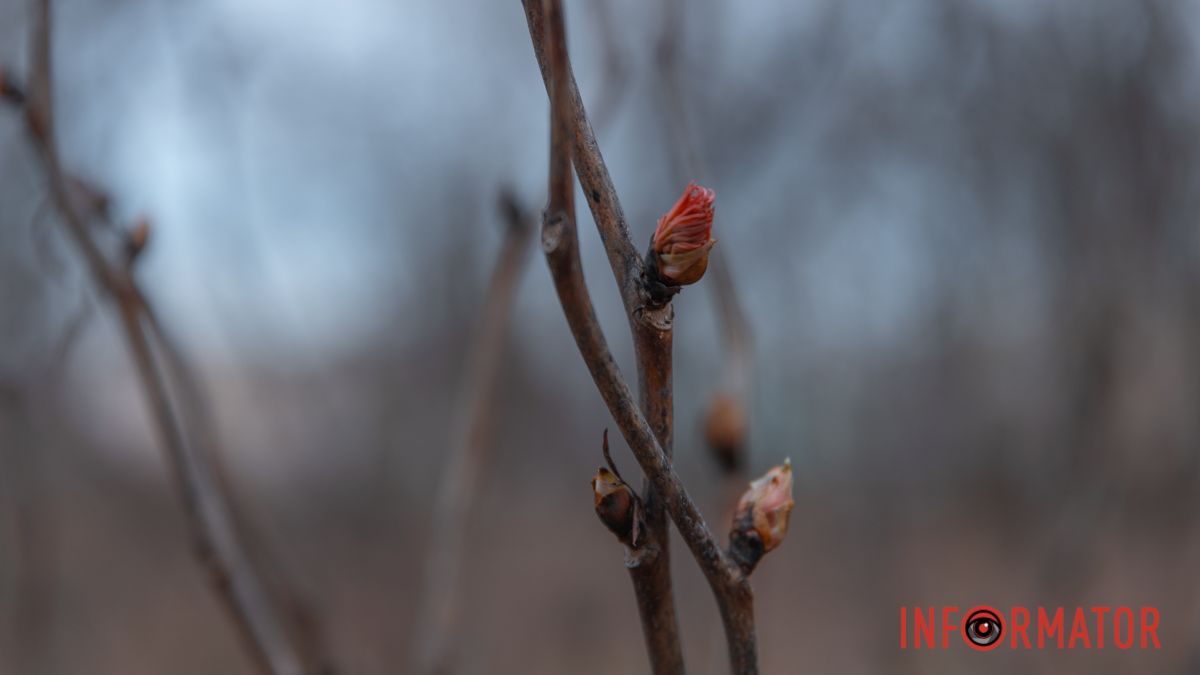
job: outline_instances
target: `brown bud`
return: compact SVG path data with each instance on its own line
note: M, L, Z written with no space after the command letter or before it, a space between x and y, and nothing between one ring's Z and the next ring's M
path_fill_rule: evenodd
M739 502L734 520L731 536L731 554L747 573L752 570L764 554L778 547L786 536L791 511L794 505L792 497L792 471L789 459L784 464L772 468L762 477L752 483Z
M148 219L144 217L138 219L128 232L126 238L126 259L131 262L140 254L145 247L151 232L151 227Z
M744 408L739 400L727 393L718 393L713 399L705 420L705 437L722 469L727 472L735 471L741 466L744 455L744 449L747 430L747 422Z
M641 526L640 522L641 516L640 500L634 491L618 475L606 468L600 467L592 480L595 510L602 523L623 543L632 548L636 548L639 543Z
M659 219L651 244L655 273L658 281L667 286L680 286L695 283L702 277L707 268L709 252L716 241L711 235L713 223L715 195L713 191L689 182L682 195L672 208Z

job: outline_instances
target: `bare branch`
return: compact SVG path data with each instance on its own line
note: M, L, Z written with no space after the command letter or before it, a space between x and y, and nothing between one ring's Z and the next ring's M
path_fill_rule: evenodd
M202 445L189 440L182 417L173 403L163 368L156 355L147 323L153 320L146 299L126 267L110 264L89 233L80 203L74 198L71 181L62 169L55 141L51 72L51 10L49 0L41 0L36 9L31 61L34 71L28 97L6 94L5 99L16 104L25 101L24 111L31 138L39 150L49 176L51 194L69 233L85 258L89 270L103 295L113 300L151 412L171 463L195 542L197 555L208 569L215 587L264 674L283 675L328 672L327 666L291 633L287 620L281 616L260 571L253 563L238 533L236 524L210 458Z
M625 218L575 84L565 46L565 30L558 30L554 69L558 82L554 102L557 118L566 125L559 130L561 143L575 146L562 149L568 165L558 178L565 177L565 186L556 185L552 168L550 214L555 213L553 206L556 189L573 199L570 163L572 155L613 271L632 330L636 354L641 408L669 462L673 427L672 364L672 306L649 304L645 291L644 266L630 238ZM626 561L636 593L643 631L655 673L683 673L683 659L670 573L669 534L663 502L651 480L647 479L642 491L645 505L646 543L628 556ZM531 35L548 93L554 90L548 77L543 12L540 2L527 0L524 4ZM561 4L551 3L550 10L557 13L556 23L561 25ZM573 201L570 218L574 224Z
M415 673L431 675L448 671L453 658L459 601L457 593L467 518L477 490L490 438L489 430L506 331L517 284L526 265L533 220L517 202L514 195L504 192L501 205L505 218L505 235L487 291L479 327L474 334L464 381L455 410L453 429L455 434L437 491L421 601L416 616L421 618L412 650Z
M551 143L549 201L541 237L558 295L574 338L595 383L655 493L659 496L712 588L723 616L734 673L757 673L751 592L746 578L716 542L674 470L654 431L633 400L632 393L612 358L594 312L581 267L573 201L572 154L610 260L635 336L635 346L649 342L639 338L639 326L656 326L659 334L650 337L660 340L670 330L670 304L657 316L648 317L643 303L642 264L629 237L621 209L588 123L568 62L560 2L549 0L544 9L537 0L523 2L533 44L551 100ZM643 396L659 397L669 433L669 368L664 386L643 387ZM656 658L657 634L647 625L646 630L652 661ZM639 351L639 364L650 364L648 360ZM669 350L657 352L669 362Z
M569 135L575 167L602 240L627 313L633 319L643 304L641 279L643 270L643 262L631 240L627 222L608 171L601 154L568 61L566 67L564 92L567 97L567 111L571 118ZM548 93L550 85L543 18L544 13L540 0L522 0L536 55Z

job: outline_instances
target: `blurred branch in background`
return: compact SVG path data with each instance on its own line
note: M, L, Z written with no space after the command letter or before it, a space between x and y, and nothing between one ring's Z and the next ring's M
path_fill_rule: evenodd
M456 649L458 615L461 603L458 592L460 582L459 575L467 530L467 522L491 441L491 426L498 374L517 284L526 267L534 218L510 190L501 192L500 205L505 226L504 236L467 358L466 374L454 409L452 428L453 440L449 448L435 498L421 597L416 615L419 619L411 653L414 659L414 674L433 675L451 672Z
M705 437L724 475L737 486L734 501L740 493L746 463L748 427L753 370L753 335L735 284L727 253L719 246L712 251L708 275L726 352L721 384L709 404L705 419ZM682 0L663 0L663 25L655 51L662 98L661 116L676 182L683 185L691 181L705 182L710 179L692 133L684 89L683 44L686 34L686 14Z
M425 574L416 616L420 618L411 651L415 672L430 675L453 672L461 601L457 593L467 525L479 478L486 465L496 377L516 285L527 261L529 237L533 231L533 216L509 187L500 194L500 210L507 226L495 270L489 282L480 321L469 349L467 373L460 389L451 428L453 436L435 499ZM597 133L602 133L612 122L627 88L628 70L619 47L608 0L589 2L601 41L604 68L602 86L598 96Z
M26 444L14 442L20 435L15 427L25 424L28 415L26 395L13 383L0 381L0 464L4 467L0 474L0 540L4 543L0 550L0 614L3 618L4 637L0 642L0 668L10 667L14 673L45 673L54 607L53 597L55 561L55 523L42 490L45 485L44 469L37 452Z
M629 68L621 52L616 28L612 14L612 0L593 0L586 3L593 16L603 55L603 68L602 81L593 118L596 130L599 134L610 125L620 107L621 101L628 89Z
M295 619L281 612L268 582L246 548L213 457L209 455L212 434L199 434L189 427L187 409L191 407L190 425L205 426L206 418L199 413L199 393L180 353L166 340L161 327L132 275L132 266L150 234L148 223L140 222L126 233L121 263L110 262L88 229L93 216L103 216L108 197L100 190L68 175L62 168L56 145L52 88L51 3L44 0L36 8L31 60L33 71L29 93L23 91L6 75L0 79L5 100L23 108L30 136L44 161L54 202L102 294L114 302L147 399L173 467L200 558L210 572L214 585L264 673L279 675L331 672L327 662L312 643L298 634ZM185 390L174 398L170 391L171 370ZM184 412L180 413L178 399L184 399Z

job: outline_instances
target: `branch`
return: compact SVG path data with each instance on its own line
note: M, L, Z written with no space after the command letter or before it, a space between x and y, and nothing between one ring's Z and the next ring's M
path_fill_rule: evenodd
M533 230L532 219L520 206L513 195L502 193L502 209L505 213L506 231L497 262L490 281L479 327L470 348L465 378L454 417L454 440L450 446L445 469L438 486L420 608L416 615L420 620L412 651L415 673L431 675L449 670L457 624L459 570L465 541L466 522L479 482L489 438L488 432L507 325L517 285L528 258L529 240Z
M645 320L641 279L642 265L629 238L620 206L589 127L567 57L560 3L550 0L545 11L537 0L525 0L524 5L533 43L551 100L551 138L549 200L542 233L543 247L563 310L578 348L606 404L654 491L662 498L664 505L712 588L723 616L733 671L740 674L757 673L753 617L753 598L746 577L716 542L685 489L651 427L634 402L633 397L613 359L595 315L581 268L573 199L572 154L604 243L633 327Z
M111 264L92 238L79 202L72 197L71 180L62 169L55 141L51 73L51 16L49 0L41 0L36 11L31 63L35 72L28 97L5 77L0 78L5 101L24 106L27 127L47 170L52 198L102 294L113 300L148 403L172 467L195 543L197 555L208 569L214 585L262 672L276 675L328 672L321 659L293 635L290 624L278 611L259 570L255 567L240 537L213 464L202 445L189 440L182 417L171 399L163 366L155 352L150 307L127 267Z
M579 258L574 216L571 158L592 150L580 171L596 178L590 189L594 216L619 285L633 335L637 362L641 410L653 429L655 438L669 463L673 431L671 306L647 309L644 295L643 264L629 238L623 214L575 87L567 54L561 4L549 3L551 61L555 80L548 90L552 99L552 163L547 216L560 212L569 213L571 247ZM642 492L644 499L645 536L642 545L626 554L626 564L634 590L645 642L654 674L683 674L684 664L670 570L669 533L663 499L647 473ZM537 0L525 3L527 17L540 62L545 63L534 27L546 25L538 15L542 7ZM580 270L578 283L590 307ZM574 137L576 146L574 154L567 139ZM586 138L575 131L586 128ZM563 298L564 308L571 304Z
M644 302L642 284L643 262L631 240L627 222L587 115L568 60L565 66L565 112L570 118L567 140L571 145L575 167L605 249L627 313L632 321L642 313ZM522 0L536 56L548 94L551 89L543 8L540 0Z

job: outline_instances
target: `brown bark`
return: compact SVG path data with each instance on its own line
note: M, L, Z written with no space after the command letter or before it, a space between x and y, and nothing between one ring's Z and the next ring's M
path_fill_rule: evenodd
M535 52L551 99L551 142L549 200L541 237L558 296L574 338L597 387L646 476L649 485L680 532L716 596L725 627L733 671L739 674L757 673L751 589L746 578L716 542L674 470L659 438L660 431L670 439L670 393L668 365L665 388L650 371L670 363L669 337L663 347L664 333L670 335L671 307L650 308L645 301L642 263L629 237L627 224L593 135L568 62L560 2L523 1ZM654 428L639 408L612 357L596 318L582 272L573 204L572 161L575 166L602 239L638 345L644 400L660 426ZM647 647L657 668L654 651L661 643L651 623ZM668 422L661 424L664 412Z

